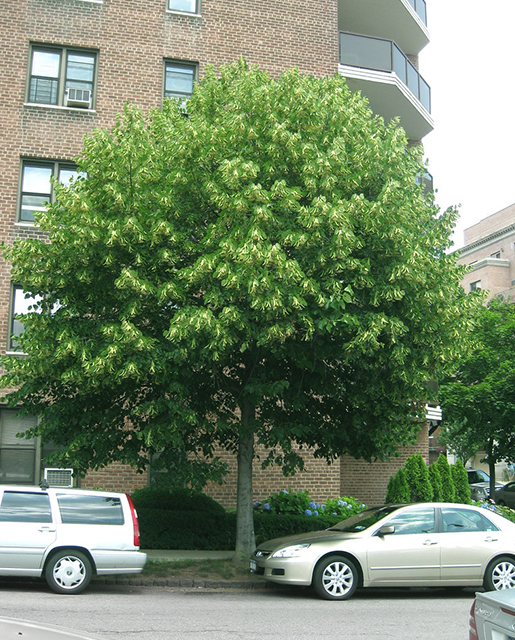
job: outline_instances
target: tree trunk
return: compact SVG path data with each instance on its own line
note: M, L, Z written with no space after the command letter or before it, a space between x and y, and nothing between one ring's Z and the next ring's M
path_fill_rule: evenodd
M493 499L495 495L496 478L495 467L495 461L493 458L493 443L491 439L488 441L487 460L489 468L490 484L490 497Z
M254 432L253 427L255 416L255 407L247 400L242 403L241 410L241 426L237 457L238 466L237 473L237 519L236 548L233 560L235 564L246 564L255 548L255 542L252 497L252 465L254 453Z

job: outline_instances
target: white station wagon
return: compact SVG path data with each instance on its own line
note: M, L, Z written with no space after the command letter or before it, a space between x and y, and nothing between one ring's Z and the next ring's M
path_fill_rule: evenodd
M79 593L87 587L93 575L108 575L138 573L143 570L146 560L146 554L139 551L139 528L136 510L129 496L122 493L69 489L0 485L0 576L44 577L53 591L66 594Z

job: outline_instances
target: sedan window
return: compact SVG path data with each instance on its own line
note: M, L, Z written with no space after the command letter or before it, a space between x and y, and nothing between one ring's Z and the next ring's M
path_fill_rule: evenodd
M435 513L433 508L425 508L406 511L400 513L389 520L387 524L395 526L394 535L419 534L425 534L434 532L435 528Z
M489 531L497 530L497 527L481 514L471 510L455 508L442 508L443 531L451 533L454 532L466 532Z

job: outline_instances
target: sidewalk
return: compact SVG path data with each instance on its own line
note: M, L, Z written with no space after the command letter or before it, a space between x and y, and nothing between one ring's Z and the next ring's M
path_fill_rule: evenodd
M250 569L247 577L235 579L209 578L155 578L132 576L95 577L94 581L101 584L111 584L153 587L167 587L189 589L193 588L198 589L204 588L215 589L262 589L278 585L265 581L262 577L251 574ZM175 562L189 560L201 561L208 560L230 560L235 552L219 550L206 551L194 550L151 550L141 549L147 556L148 560Z

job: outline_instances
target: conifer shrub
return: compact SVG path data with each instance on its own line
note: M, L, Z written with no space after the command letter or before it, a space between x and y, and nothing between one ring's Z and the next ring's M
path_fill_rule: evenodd
M430 481L428 468L421 454L413 454L407 458L405 465L406 477L410 492L410 502L430 502L433 498L433 489Z
M401 467L395 475L391 476L388 484L385 502L388 504L401 504L410 502L410 490L406 478L406 471Z
M440 474L439 467L433 463L428 467L430 481L433 488L433 501L437 502L441 502L443 499L443 489L442 482Z
M438 467L442 484L442 502L455 502L455 492L451 469L446 456L441 454L435 463Z
M471 495L467 472L461 460L459 458L455 464L451 466L452 479L453 481L455 492L455 502L469 504L471 503Z

